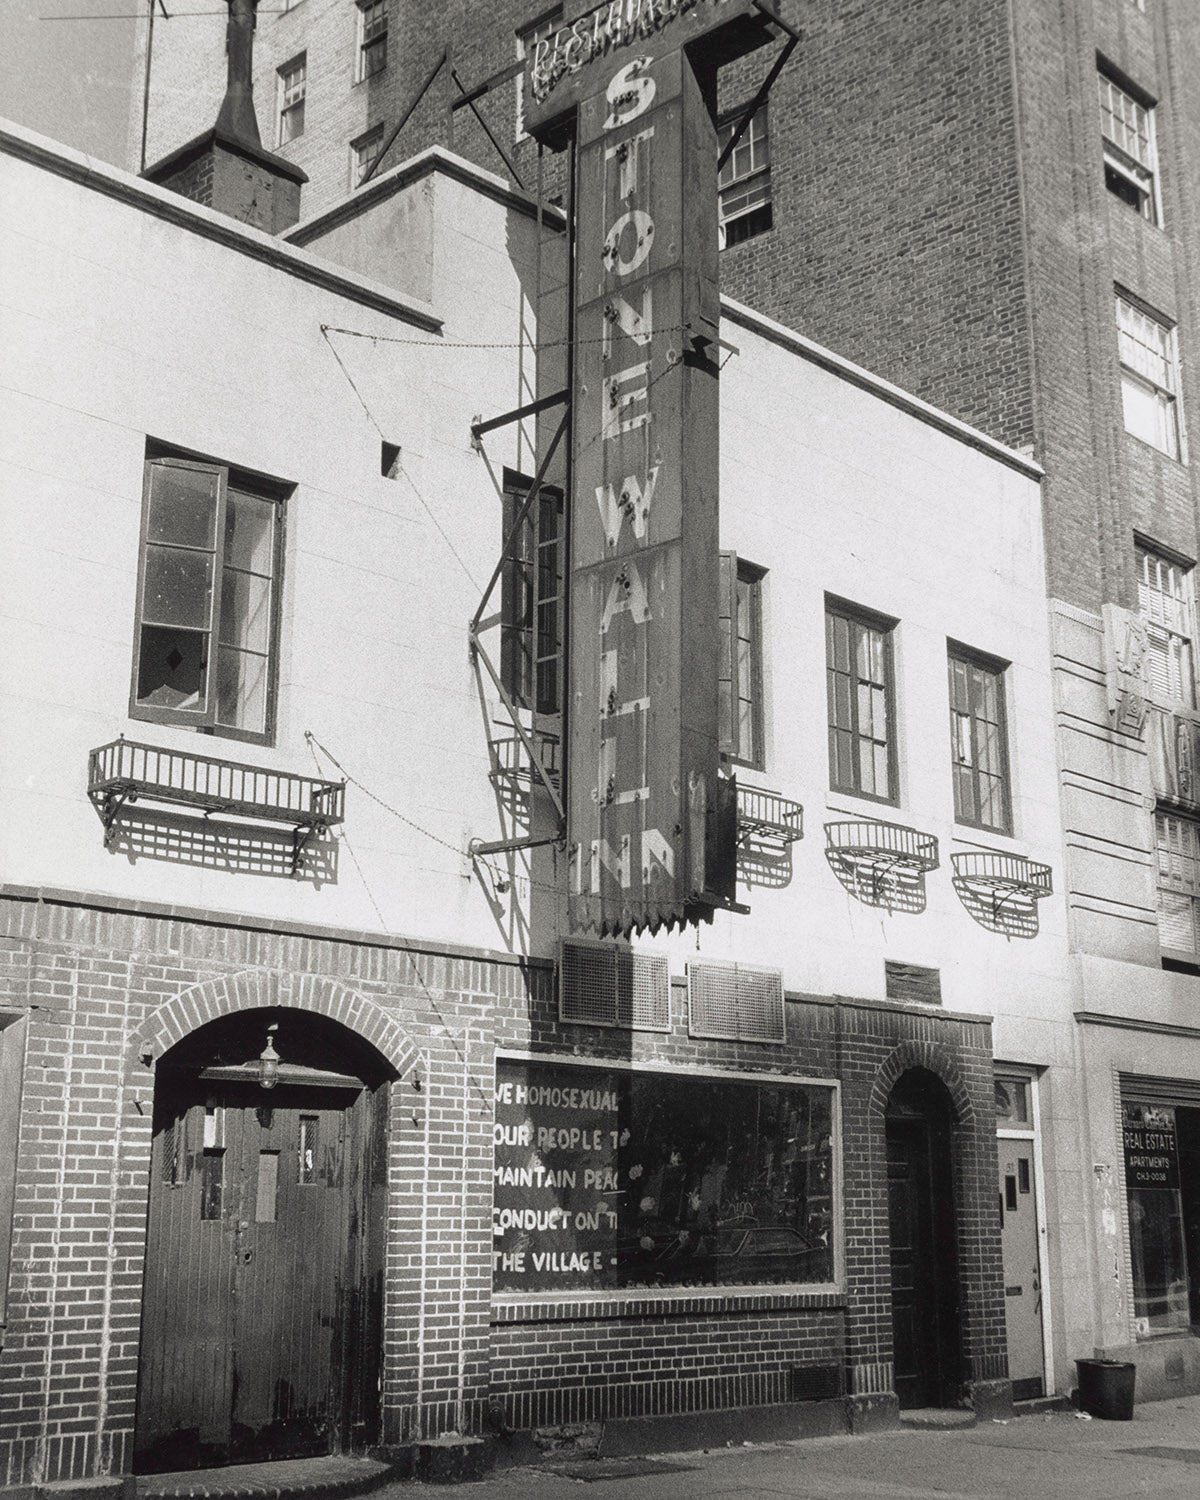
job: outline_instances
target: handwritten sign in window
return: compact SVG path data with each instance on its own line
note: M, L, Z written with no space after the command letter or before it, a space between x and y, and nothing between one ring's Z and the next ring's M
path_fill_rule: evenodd
M656 1286L825 1283L833 1280L833 1212L832 1087L666 1074L503 1059L497 1062L494 1135L493 1282L496 1291L541 1291Z

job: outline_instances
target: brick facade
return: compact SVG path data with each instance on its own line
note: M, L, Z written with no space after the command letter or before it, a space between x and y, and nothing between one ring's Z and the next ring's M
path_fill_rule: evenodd
M1123 433L1113 305L1113 284L1121 284L1178 327L1185 427L1198 427L1199 282L1188 249L1200 231L1199 113L1186 81L1200 65L1189 0L1161 0L1144 10L1124 0L1082 0L1057 8L1038 0L899 0L885 7L849 0L815 11L784 0L783 15L803 29L803 40L773 86L769 106L774 227L722 253L722 290L1014 446L1030 448L1045 469L1050 593L1090 610L1106 599L1128 604L1132 587L1131 534L1134 527L1193 558L1200 550L1195 472ZM268 120L278 64L307 45L311 80L307 132L284 151L310 174L304 213L319 211L346 189L349 141L375 123L396 124L448 42L457 79L469 88L515 61L517 28L532 18L531 7L510 0L481 13L463 1L437 8L393 2L389 67L367 83L352 83L353 17L337 13L310 22L302 6L261 24L256 41L259 114ZM1097 55L1154 99L1164 221L1151 225L1105 190L1096 91ZM406 124L385 166L438 141L497 173L509 170L471 109L449 110L458 90L446 65ZM197 51L178 57L171 37L160 44L151 114L152 160L206 124L196 95L174 88L181 71L197 68ZM534 143L515 141L515 84L506 82L475 105L531 193L539 181ZM751 98L773 59L769 48L725 70L721 107L727 111ZM545 158L542 192L562 193L562 158ZM219 50L220 18L205 25Z
M787 1044L766 1046L692 1041L681 1028L678 1005L670 1034L630 1037L557 1023L552 967L493 955L439 952L397 941L279 929L34 893L12 893L3 903L7 984L0 1003L29 1016L6 1333L0 1357L0 1484L128 1472L135 1405L155 1062L200 1025L237 1010L279 1005L336 1019L372 1045L395 1074L390 1145L381 1442L392 1446L451 1430L478 1432L497 1402L511 1428L785 1404L806 1388L847 1393L856 1408L891 1410L888 1239L881 1127L890 1088L908 1067L930 1068L954 1099L964 1395L992 1402L1005 1374L1003 1290L997 1243L982 1230L994 1212L990 1030L986 1018L942 1017L881 1003L792 999ZM651 1292L567 1300L491 1296L492 1081L498 1049L628 1060L632 1042L640 1062L841 1081L845 1291Z

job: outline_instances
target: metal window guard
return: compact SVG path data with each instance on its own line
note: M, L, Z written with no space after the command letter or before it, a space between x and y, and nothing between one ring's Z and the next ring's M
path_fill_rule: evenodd
M206 816L217 813L287 824L293 827L293 874L299 867L307 844L316 834L344 821L344 782L318 779L124 740L124 736L89 753L88 794L104 825L106 846L112 845L117 817L126 803L144 800L161 804L202 809Z
M524 743L515 732L510 735L497 737L489 741L492 759L491 779L496 783L507 786L534 784L542 779L523 753ZM534 742L540 750L542 767L554 785L561 790L561 749L559 737L536 728L533 733Z
M1020 896L1035 902L1053 893L1051 866L1031 861L1023 856L1007 853L970 851L951 854L955 881L974 891L989 894L997 906L1014 896Z
M737 789L737 833L739 845L751 840L780 854L784 852L787 846L803 837L803 806L797 802L784 798L778 793L745 786L739 783Z
M873 869L883 874L893 870L900 870L912 875L920 875L939 867L937 836L922 833L908 826L872 820L830 822L825 825L827 847L848 863Z

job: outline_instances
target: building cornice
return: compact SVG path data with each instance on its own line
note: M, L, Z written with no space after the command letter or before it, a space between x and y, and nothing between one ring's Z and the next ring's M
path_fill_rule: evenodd
M1103 1013L1081 1010L1074 1012L1074 1019L1080 1025L1087 1025L1192 1039L1200 1039L1200 1026L1190 1026L1176 1023L1158 1022L1136 1017L1111 1015Z
M806 359L811 363L881 399L896 408L953 438L993 458L1029 478L1040 482L1046 471L1029 456L1019 452L759 312L727 296L721 296L722 315L727 319Z
M313 254L135 176L5 120L0 120L0 152L87 188L305 282L416 327L433 332L440 332L444 321L429 304L333 266Z

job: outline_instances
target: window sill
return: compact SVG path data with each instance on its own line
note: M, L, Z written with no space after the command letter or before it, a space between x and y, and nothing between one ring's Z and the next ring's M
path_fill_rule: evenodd
M1183 467L1188 467L1188 461L1186 456L1173 454L1169 451L1125 428L1124 431L1126 438L1130 439L1166 461L1178 464Z
M493 1293L491 1323L495 1325L541 1322L614 1320L632 1317L687 1317L795 1310L822 1310L846 1307L846 1293L828 1282L807 1287L785 1286L699 1288L695 1287L627 1289L609 1292Z
M830 813L841 814L854 818L879 818L881 809L891 809L897 813L902 810L901 801L875 797L867 793L855 792L831 787L826 798L826 808ZM832 799L846 799L852 806L838 806Z
M200 724L167 711L130 706L128 715L131 720L169 726L191 734L200 734L219 740L227 740L273 748L275 744L274 732L261 733L243 730L231 726Z
M954 832L952 836L956 841L975 844L979 847L987 847L978 840L995 838L1003 840L1010 844L1019 843L1018 839L1012 830L999 829L988 825L976 824L956 817L954 821Z

